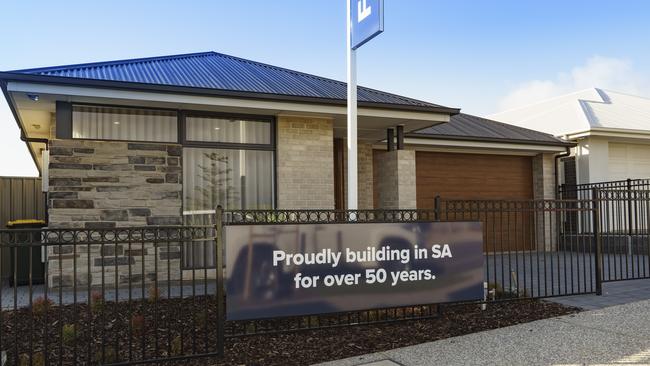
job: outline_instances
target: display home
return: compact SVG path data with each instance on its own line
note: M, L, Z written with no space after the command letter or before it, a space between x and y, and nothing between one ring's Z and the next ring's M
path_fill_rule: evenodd
M337 81L213 52L1 72L2 88L45 182L49 228L106 228L207 223L217 205L230 209L337 209L345 207L345 168L346 84ZM549 135L459 113L459 110L376 90L359 87L359 208L403 209L432 208L435 195L451 198L525 199L554 197L555 156L571 145ZM154 260L151 248L145 248L144 257L116 246L107 259L99 246L90 258L91 268L141 261L182 261L182 268L214 268L214 247L197 244L162 248ZM141 275L123 273L106 281L129 283ZM69 256L58 264L68 269ZM145 278L155 278L155 272L146 271ZM78 280L84 282L89 277L80 272Z

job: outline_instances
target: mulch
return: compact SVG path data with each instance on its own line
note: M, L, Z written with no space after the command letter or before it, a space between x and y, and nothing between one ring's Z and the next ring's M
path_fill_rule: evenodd
M575 313L580 309L537 300L519 301L490 304L484 312L479 305L457 305L444 307L440 318L406 321L384 324L356 326L332 329L304 331L272 335L249 336L226 341L225 359L219 361L195 363L197 365L275 365L280 366L305 365L345 358L433 341L548 318Z
M28 365L31 352L33 365L43 364L46 357L49 363L78 364L99 364L156 357L173 357L216 351L216 305L211 301L155 299L154 305L146 302L131 304L100 303L90 307L83 304L59 307L46 304L36 312L26 309L15 311L3 311L0 320L2 349L8 350L9 364ZM205 358L163 363L160 365L305 365L366 354L557 316L575 313L578 309L536 300L517 301L489 304L486 311L482 311L479 305L445 305L440 317L423 320L411 320L380 324L354 326L227 338L224 358Z

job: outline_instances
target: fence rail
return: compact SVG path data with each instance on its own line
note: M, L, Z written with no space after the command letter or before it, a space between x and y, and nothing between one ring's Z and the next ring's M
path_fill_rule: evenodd
M437 220L435 210L425 210L421 209L405 210L397 210L386 209L382 210L247 210L225 211L224 224L231 225L268 224L294 224L309 223L309 224L350 222L357 223L382 223L405 222L420 222L433 221Z

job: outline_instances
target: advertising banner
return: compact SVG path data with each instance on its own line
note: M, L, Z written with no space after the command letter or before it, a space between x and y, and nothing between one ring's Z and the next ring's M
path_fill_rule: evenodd
M425 223L363 223L225 226L227 320L239 320L353 311L358 310L459 301L483 299L484 263L481 222L429 222Z

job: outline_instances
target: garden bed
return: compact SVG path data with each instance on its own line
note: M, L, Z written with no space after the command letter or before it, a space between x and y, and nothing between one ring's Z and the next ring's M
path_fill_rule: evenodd
M8 351L9 364L30 365L28 355L32 353L32 365L39 365L46 356L50 364L75 364L85 365L157 358L176 357L217 351L216 334L216 302L210 298L195 297L187 299L151 299L126 303L105 303L97 299L91 306L81 304L60 307L42 303L31 310L4 311L1 318L2 336L2 348ZM491 304L483 312L478 305L461 305L445 306L440 317L423 320L410 320L391 323L353 326L226 338L224 359L206 358L163 363L167 365L306 365L380 351L577 312L577 309L541 301L526 300Z
M479 305L457 305L444 307L440 318L421 320L412 320L386 324L368 325L270 335L250 336L226 341L225 358L210 365L305 365L345 358L433 341L451 337L579 312L579 309L536 300L523 300L521 301L496 303L488 305L487 310L482 311Z

